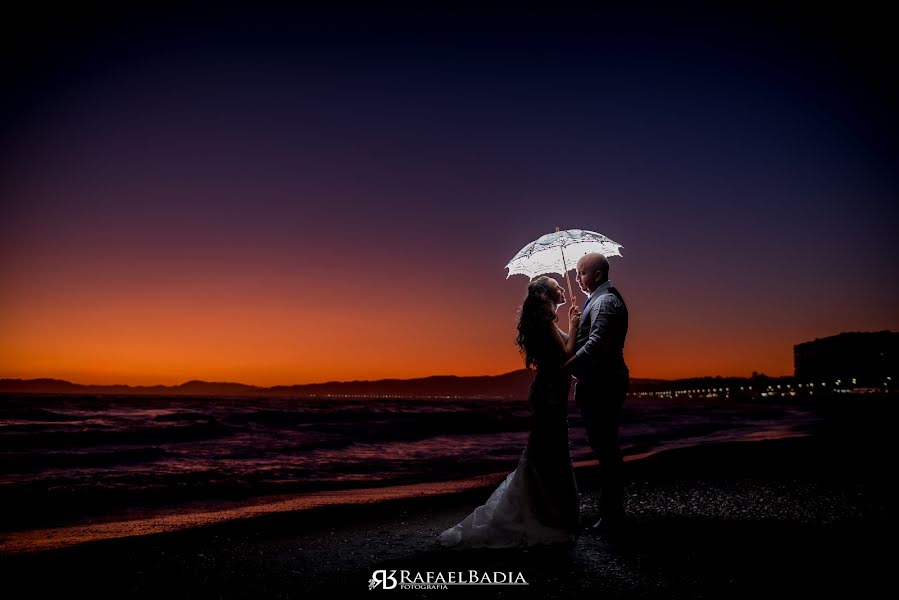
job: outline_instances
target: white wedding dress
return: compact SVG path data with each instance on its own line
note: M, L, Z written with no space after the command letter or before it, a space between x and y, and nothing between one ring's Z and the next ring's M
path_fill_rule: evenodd
M477 508L458 524L442 532L436 540L439 545L452 548L508 548L573 541L578 530L579 518L579 498L569 451L567 417L567 399L571 383L570 374L557 368L542 369L538 368L538 373L530 389L529 400L532 411L532 427L527 446L520 458L516 469L498 486L485 503ZM550 364L559 364L557 359Z
M491 495L485 504L477 508L461 522L441 533L436 540L440 546L452 548L507 548L567 542L574 540L574 532L545 525L539 520L529 500L528 487L527 450L525 450L520 459L518 468L507 476Z

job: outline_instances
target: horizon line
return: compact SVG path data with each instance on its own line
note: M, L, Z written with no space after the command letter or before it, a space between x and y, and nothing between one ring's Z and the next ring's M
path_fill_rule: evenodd
M199 379L195 378L172 384L157 383L147 384L107 383L82 383L57 377L0 377L0 381L18 381L22 382L45 381L51 381L89 387L110 387L149 388L157 387L174 388L193 383L199 383L225 385L236 385L260 389L269 389L285 387L299 387L335 384L405 382L437 378L445 378L466 379L490 377L501 377L521 372L535 370L523 368L496 374L470 375L438 374L407 378L389 377L373 379L332 380L302 383L263 385L232 381ZM670 382L693 379L712 379L716 378L729 379L751 379L753 375L707 375L702 375L671 378L631 376L630 380L644 380L666 382ZM793 377L793 374L779 375L769 375L759 372L757 376L773 378Z

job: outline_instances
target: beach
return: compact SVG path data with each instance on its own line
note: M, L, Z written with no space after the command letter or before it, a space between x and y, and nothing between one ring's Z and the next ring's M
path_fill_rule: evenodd
M120 537L47 550L5 551L0 557L4 587L14 597L245 598L356 597L389 591L411 597L455 597L472 594L494 597L552 598L591 597L675 598L775 596L810 597L826 592L863 597L887 585L894 552L889 549L897 531L897 503L889 435L896 409L885 398L864 405L832 403L821 411L825 418L803 437L714 444L664 451L627 463L627 528L613 536L581 535L573 545L522 550L444 550L435 545L436 534L463 518L489 495L493 481L453 493L283 511L169 532ZM528 585L448 586L444 589L368 589L373 573L379 569L448 578L451 572L496 579L522 577ZM597 515L596 468L588 464L576 469L582 493L582 520L588 525Z

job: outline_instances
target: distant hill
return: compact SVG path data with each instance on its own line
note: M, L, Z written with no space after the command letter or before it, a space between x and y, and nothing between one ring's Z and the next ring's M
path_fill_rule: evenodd
M434 376L412 379L389 379L366 381L331 382L285 386L263 387L230 382L210 382L195 380L172 386L84 385L57 379L0 379L0 393L23 393L97 395L262 396L387 396L420 397L458 396L471 397L525 397L535 372L523 369L499 375L466 377L450 376ZM661 380L631 379L632 388L661 383Z

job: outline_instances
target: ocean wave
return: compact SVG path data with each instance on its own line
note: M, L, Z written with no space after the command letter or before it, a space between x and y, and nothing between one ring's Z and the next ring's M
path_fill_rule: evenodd
M21 432L4 432L0 439L0 449L4 450L33 448L42 448L47 449L73 447L86 447L110 445L140 445L201 440L226 436L233 434L233 429L222 424L213 418L206 422L172 427L150 427L142 426L108 430L93 428L87 428L55 431Z
M141 448L128 448L100 451L76 452L16 453L8 453L0 454L0 470L7 473L19 473L44 469L79 467L98 467L149 462L163 459L171 454L158 447L143 447Z
M42 422L46 421L55 422L78 421L83 420L85 416L79 415L74 415L45 409L36 407L17 405L9 405L5 406L0 406L0 422L11 421L33 421Z
M187 412L178 412L158 415L153 417L153 420L159 422L201 421L213 419L216 418L209 413L189 411Z

